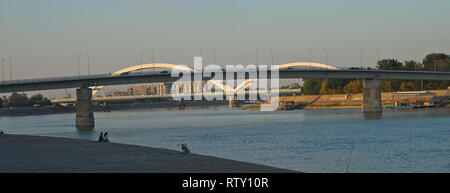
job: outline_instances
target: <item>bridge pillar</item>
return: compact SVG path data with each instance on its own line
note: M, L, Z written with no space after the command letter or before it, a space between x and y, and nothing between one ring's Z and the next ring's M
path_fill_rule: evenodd
M92 89L85 87L83 87L76 90L76 97L77 95L76 104L76 126L78 130L92 130L94 127L94 118L92 108Z
M365 113L381 113L382 111L381 95L380 80L374 79L364 79L363 82L363 97L362 112Z

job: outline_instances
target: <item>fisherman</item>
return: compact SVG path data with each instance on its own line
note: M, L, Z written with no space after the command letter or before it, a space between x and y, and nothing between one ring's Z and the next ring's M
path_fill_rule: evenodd
M184 154L191 154L191 152L187 146L187 144L181 144L182 152L183 150Z
M103 137L103 133L101 132L98 139L99 142L103 142L104 141Z
M103 141L105 142L109 142L108 138L108 134L106 131L105 134L103 136Z

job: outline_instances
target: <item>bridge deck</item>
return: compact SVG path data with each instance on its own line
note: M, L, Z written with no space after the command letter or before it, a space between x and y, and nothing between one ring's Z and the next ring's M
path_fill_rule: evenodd
M103 74L76 76L60 77L33 79L16 80L0 82L0 93L43 90L86 87L89 86L102 86L128 84L167 82L173 82L179 79L179 77L173 77L169 74L157 74L150 72L146 72L144 73L140 73L121 76L115 76L108 74ZM450 72L418 71L398 71L376 70L283 70L279 72L279 79L294 78L332 78L355 79L388 79L411 80L450 80ZM272 78L270 72L267 73L268 78ZM203 77L203 80L209 80L209 77ZM194 74L190 75L193 81ZM226 72L224 72L223 77L226 77ZM236 73L234 78L237 78Z

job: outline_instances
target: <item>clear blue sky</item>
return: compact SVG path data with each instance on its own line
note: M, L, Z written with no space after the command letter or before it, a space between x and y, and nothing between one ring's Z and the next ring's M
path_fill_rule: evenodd
M261 49L260 61L269 63L268 47L273 46L275 63L283 63L295 61L308 61L308 50L312 49L312 60L318 62L323 62L323 48L327 48L329 64L340 66L359 66L360 60L359 56L360 50L364 50L363 59L365 66L374 66L377 59L377 48L383 58L392 57L402 60L409 59L421 59L428 52L450 52L450 0L372 0L324 0L296 1L280 0L276 1L260 0L156 0L152 1L120 0L0 0L0 57L13 56L13 73L14 79L70 75L77 75L76 54L89 51L91 55L91 73L106 73L137 64L140 50L144 51L144 62L151 62L150 50L154 48L157 61L171 63L192 65L193 58L203 48L206 62L211 62L211 47L216 50L217 64L247 64L255 62L255 49ZM86 57L82 56L82 73L87 74Z

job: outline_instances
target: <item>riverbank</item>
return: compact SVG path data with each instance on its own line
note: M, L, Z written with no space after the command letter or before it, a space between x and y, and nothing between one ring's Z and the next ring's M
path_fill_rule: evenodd
M195 154L185 155L181 152L171 150L132 145L112 143L101 143L94 141L54 137L50 137L19 135L0 134L0 150L2 157L0 160L0 173L19 172L65 172L76 173L80 172L97 173L115 173L119 172L146 173L277 173L296 172L289 170L281 169L272 167L249 163Z
M363 99L361 92L356 94L335 94L313 95L304 95L282 96L279 97L280 104L279 106L279 110L292 109L316 110L325 109L360 109L362 105ZM430 92L436 94L434 101L435 105L439 107L450 107L449 99L448 98L449 94L449 90L427 90ZM381 100L383 107L393 105L392 94L397 92L381 92ZM259 104L252 105L246 106L240 109L247 110L259 110Z

